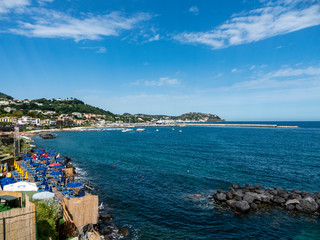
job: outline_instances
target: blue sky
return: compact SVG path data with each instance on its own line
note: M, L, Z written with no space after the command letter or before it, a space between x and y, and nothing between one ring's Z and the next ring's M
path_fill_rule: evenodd
M258 0L170 0L94 0L0 0L0 91L19 99L52 98L76 97L88 103L116 113L137 113L178 115L189 111L214 113L228 120L320 120L320 2L316 0L284 0L280 1Z

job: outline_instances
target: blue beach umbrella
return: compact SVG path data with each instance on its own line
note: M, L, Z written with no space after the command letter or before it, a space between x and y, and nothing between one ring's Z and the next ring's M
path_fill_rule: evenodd
M48 183L46 181L45 186L45 191L48 191L49 189Z
M38 180L38 178L36 174L34 180L36 183Z
M62 173L57 171L54 171L50 173L51 175L56 176L62 175Z
M46 170L46 167L39 167L34 170L38 171L42 171Z
M52 192L52 187L51 185L49 191Z
M70 182L72 183L67 183L66 186L68 188L72 188L81 187L84 185L82 183L78 182Z
M59 169L60 167L60 169L65 167L62 165L55 165L57 166L53 166L52 168Z

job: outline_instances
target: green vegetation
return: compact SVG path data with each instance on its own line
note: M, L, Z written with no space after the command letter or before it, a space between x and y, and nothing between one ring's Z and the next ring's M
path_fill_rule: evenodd
M54 201L34 201L34 202L36 206L36 217L38 237L37 239L42 240L46 240L51 238L53 240L58 239L59 235L56 224L59 224L62 217L62 211L61 206L58 202Z
M11 100L14 98L1 92L0 93L0 98L2 98Z
M128 123L132 123L145 122L155 120L167 120L200 121L215 122L220 121L224 121L216 115L210 114L199 113L191 112L178 116L156 115L138 114L134 115L127 113L120 115L114 114L108 111L86 104L82 101L74 98L66 99L49 99L41 98L41 99L18 101L5 106L0 106L0 117L9 116L20 118L22 116L29 116L33 118L48 119L56 119L59 115L64 114L68 116L71 116L75 119L79 119L86 120L86 117L79 118L71 113L77 112L82 114L86 113L91 114L102 115L105 120L113 122L118 121L122 121ZM16 108L16 110L9 113L5 112L4 109L6 107ZM0 92L0 96L6 96L6 98L13 98ZM55 113L48 115L43 114L50 111ZM91 120L95 120L92 117Z

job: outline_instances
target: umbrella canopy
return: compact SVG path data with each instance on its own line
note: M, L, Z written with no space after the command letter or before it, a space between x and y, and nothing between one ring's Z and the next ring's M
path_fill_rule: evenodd
M38 171L43 171L47 169L46 167L39 167L34 170Z
M56 165L56 166L51 167L53 168L64 168L64 166L60 165Z
M42 165L41 163L32 162L32 163L29 164L33 166L36 167Z
M63 158L57 158L56 161L65 161L67 159Z
M72 183L67 183L66 186L68 188L72 188L81 187L84 185L82 183L78 182L70 182Z
M53 163L48 165L50 166L48 167L51 167L60 165L62 164L57 163Z
M32 198L35 200L43 200L52 198L56 195L54 193L45 191L46 192L42 192L34 194Z
M4 186L3 190L6 191L38 191L38 188L35 183L25 182L18 182L16 183L15 183Z
M50 173L51 175L55 176L62 175L62 172L54 171Z

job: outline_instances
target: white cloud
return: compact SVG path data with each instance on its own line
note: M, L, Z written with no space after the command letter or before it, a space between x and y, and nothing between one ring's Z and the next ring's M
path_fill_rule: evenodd
M194 13L192 14L198 15L199 14L199 10L197 6L193 6L189 8L189 12Z
M107 51L108 50L104 47L100 46L96 47L80 47L80 49L86 49L93 50L97 53L106 53Z
M38 0L38 3L41 5L45 5L47 3L51 3L55 0Z
M237 72L238 71L237 68L233 68L231 71L233 74L233 72Z
M313 26L320 25L320 6L318 3L314 4L307 4L311 1L278 1L275 3L269 2L265 7L233 15L228 21L210 31L204 32L185 32L174 36L174 39L182 43L199 44L204 44L216 49L226 48L226 47L254 42L269 38L275 36L281 35L296 31Z
M250 70L252 70L257 66L254 65L253 64L250 68Z
M153 37L151 37L146 41L144 42L151 42L160 40L160 34L158 34L154 35Z
M30 4L30 0L0 0L0 13L6 13L10 11L11 10L22 8L28 6Z
M309 67L307 68L298 69L288 68L283 68L273 72L267 73L261 76L257 77L253 80L236 83L229 87L222 88L223 91L234 90L240 91L246 90L269 89L276 89L299 88L312 87L320 88L320 67Z
M105 15L96 15L98 16L89 15L79 18L60 12L56 11L41 9L34 9L33 23L23 21L19 22L20 27L15 29L11 29L12 33L23 35L30 37L55 38L70 38L76 41L85 40L98 40L108 36L118 36L122 30L131 30L143 21L149 20L152 16L147 13L138 13L128 18L119 12L115 12Z
M144 84L147 86L156 86L160 87L166 85L172 86L175 85L179 84L180 82L178 79L174 78L165 77L161 77L159 80L155 81L144 81Z

